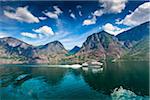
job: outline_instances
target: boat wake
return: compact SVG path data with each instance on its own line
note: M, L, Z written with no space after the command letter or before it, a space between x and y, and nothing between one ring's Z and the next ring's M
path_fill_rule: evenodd
M143 98L143 96L139 96L137 95L133 92L129 90L125 89L124 90L122 86L119 87L121 88L115 88L113 92L112 94L111 92L111 96L112 100L149 100L149 97L148 96L144 96Z

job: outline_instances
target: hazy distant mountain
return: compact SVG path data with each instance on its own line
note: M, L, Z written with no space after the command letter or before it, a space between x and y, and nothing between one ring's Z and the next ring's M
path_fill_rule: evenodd
M149 25L150 23L149 22L145 22L147 23L144 23L131 29L121 33L116 36L120 42L121 41L124 42L124 45L129 48L133 47L133 45L134 45L139 41L145 37L149 35L149 28L150 30Z
M68 53L68 55L73 55L77 53L80 49L80 47L76 46L75 47L71 49Z
M124 47L121 45L116 37L104 31L97 33L95 33L89 36L85 42L84 42L82 47L81 48L81 49L78 54L78 55L83 56L84 56L84 59L98 59L96 60L102 59L106 59L107 57L112 58L118 58L122 55L124 54Z

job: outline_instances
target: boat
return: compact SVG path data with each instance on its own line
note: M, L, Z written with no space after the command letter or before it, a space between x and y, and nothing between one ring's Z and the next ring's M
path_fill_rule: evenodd
M82 67L88 67L88 63L86 62L82 64Z
M94 61L90 63L92 64L90 65L94 65L101 66L104 64L102 63L97 61Z
M97 73L103 71L103 67L99 68L92 68L92 72L95 73Z
M89 66L89 67L94 68L102 68L103 63L96 61L94 61L90 63Z
M103 64L103 63L97 61L93 61L91 62L87 63L89 62L84 62L82 65L82 67L90 67L101 68Z
M96 72L103 71L104 67L103 69L103 63L97 61L93 61L91 62L85 62L82 64L82 68L84 71L88 71L86 70L90 69L94 72Z

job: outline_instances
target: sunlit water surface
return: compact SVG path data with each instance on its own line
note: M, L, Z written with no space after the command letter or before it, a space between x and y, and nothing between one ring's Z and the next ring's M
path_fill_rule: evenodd
M149 99L149 67L148 62L135 62L127 61L129 62L109 63L105 63L104 65L104 69L103 71L92 69L85 69L79 68L80 69L67 68L63 67L65 66L41 65L0 65L0 94L1 100L63 100L93 100L108 100L112 99L116 100L122 98L138 100L144 99L147 100ZM20 79L25 76L27 77L22 80ZM117 91L116 88L121 88Z

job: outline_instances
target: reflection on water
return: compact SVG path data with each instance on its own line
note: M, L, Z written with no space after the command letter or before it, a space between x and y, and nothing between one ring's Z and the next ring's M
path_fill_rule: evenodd
M50 85L55 85L59 84L62 80L67 70L66 68L61 68L53 67L55 68L47 67L48 68L42 67L33 67L32 69L32 73L30 74L34 74L32 75L36 77L37 76L42 76L46 77L47 81Z
M129 62L123 63L123 62L121 63L107 63L106 70L103 71L105 72L99 73L93 73L92 71L84 72L81 74L84 76L84 80L95 90L99 91L103 91L104 93L109 94L113 91L114 88L122 86L127 89L129 89L139 95L148 95L149 93L149 70L148 63L144 62L138 62L132 63L134 62Z
M137 98L135 97L145 98L145 95L148 100L149 90L149 67L148 62L123 62L119 63L106 63L103 71L98 70L98 71L91 69L75 69L59 67L53 67L38 65L33 65L35 66L29 65L10 65L0 66L0 95L2 100L11 100L20 99L20 98L25 100L30 99L36 99L41 100L54 99L58 100L59 99L66 99L64 100L76 99L81 100L86 99L102 100L106 99L107 100L115 98L121 98L116 95L116 94L121 95L119 96L126 94L124 95L131 94L125 97L129 97L128 98L132 97ZM121 86L125 89L118 89L118 91L114 91L115 88L119 88ZM137 96L137 95L141 95L142 96Z

